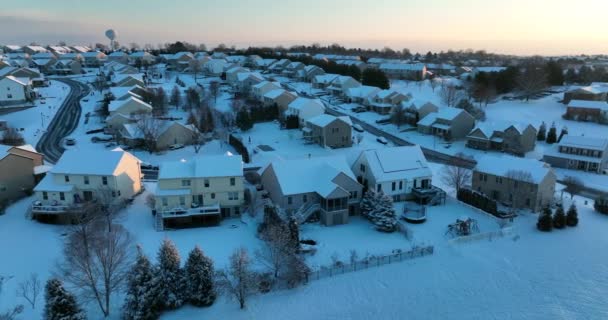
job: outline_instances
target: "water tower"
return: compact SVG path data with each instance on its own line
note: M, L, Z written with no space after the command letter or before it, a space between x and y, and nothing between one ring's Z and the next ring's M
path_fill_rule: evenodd
M114 51L115 49L115 40L117 35L115 31L113 29L109 29L105 32L105 36L110 40L110 51Z

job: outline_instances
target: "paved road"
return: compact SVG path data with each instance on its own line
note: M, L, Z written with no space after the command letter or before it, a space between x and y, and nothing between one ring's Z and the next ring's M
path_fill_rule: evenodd
M46 129L46 133L41 138L36 146L37 150L45 155L45 160L52 163L56 163L66 149L63 147L64 139L72 133L77 128L82 111L80 101L84 97L89 94L90 90L88 86L79 82L65 78L52 80L62 82L70 86L71 90L69 95L65 100L49 125Z

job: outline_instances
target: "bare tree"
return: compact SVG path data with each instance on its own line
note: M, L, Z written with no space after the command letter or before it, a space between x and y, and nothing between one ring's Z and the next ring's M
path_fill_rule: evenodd
M18 305L11 310L5 313L0 313L0 320L15 320L18 315L22 313L24 309L23 305Z
M142 139L145 149L151 153L157 150L157 140L161 133L162 121L156 118L153 114L149 113L141 113L136 115L135 114L136 122L136 126L141 139Z
M30 303L32 309L35 309L37 299L42 289L42 285L37 273L32 273L27 280L20 283L17 289L17 295L23 298Z
M432 88L432 92L434 92L434 91L439 84L439 80L436 78L434 78L430 80L430 87Z
M462 153L457 153L451 159L448 163L443 169L441 179L444 184L452 188L457 192L462 188L470 183L472 175L472 173L466 160L466 156Z
M458 89L455 85L451 84L442 84L441 90L440 92L440 96L442 100L448 107L452 107L456 105L463 95L461 90Z
M217 103L217 99L219 94L220 83L217 81L211 81L209 85L209 92L210 94L213 98L214 99L214 103Z
M65 280L75 288L79 289L83 298L96 302L105 317L110 316L111 299L112 295L120 291L127 277L132 258L132 242L131 237L127 230L119 225L114 225L110 231L103 227L104 221L93 218L73 227L68 234L64 248L64 259L58 267Z
M576 177L572 176L566 176L562 183L562 184L566 185L564 191L570 194L571 201L573 199L574 195L575 195L579 193L583 190L585 186L583 181Z
M203 65L201 60L196 59L192 59L189 63L189 67L192 72L193 72L193 76L196 84L198 84L198 75L202 73L203 69Z
M272 272L275 278L279 278L280 274L285 271L285 267L291 255L296 254L291 242L289 231L285 226L281 224L274 223L268 225L261 234L261 236L264 241L264 246L255 252L255 256L258 261Z
M518 76L517 81L517 86L522 92L527 102L534 95L544 90L547 86L547 74L544 67L540 65L533 63L528 63L523 72Z
M192 145L194 149L195 153L197 153L198 154L206 142L205 136L194 124L194 130L192 134Z
M229 269L218 272L219 286L228 294L238 301L241 309L244 309L246 301L255 291L255 274L251 268L251 261L245 248L238 248L230 257L230 264Z
M407 118L405 114L405 108L400 104L393 108L391 116L391 121L398 126L399 129L405 122L406 122Z

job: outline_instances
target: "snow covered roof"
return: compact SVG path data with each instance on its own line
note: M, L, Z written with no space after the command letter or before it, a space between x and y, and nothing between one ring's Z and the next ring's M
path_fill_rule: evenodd
M488 73L495 72L499 72L503 71L507 69L506 67L489 66L487 67L476 67L474 68L474 72L484 72Z
M352 122L349 116L343 116L337 117L332 115L326 114L322 114L317 116L316 116L309 119L306 121L316 126L320 127L324 127L330 124L336 120L338 120L342 121L351 126L352 126Z
M115 51L111 53L107 56L112 57L124 57L128 56L128 54L122 51Z
M496 132L503 132L509 128L512 127L517 130L518 133L522 134L531 124L525 124L516 122L498 121L494 121L492 122L481 122L477 123L476 127L471 131L471 133L478 130L482 132L485 136L489 138Z
M509 177L514 178L513 173L518 172L530 173L531 182L538 183L542 182L548 174L552 171L550 165L544 162L534 159L522 158L505 155L497 156L487 155L477 159L477 165L475 169L477 171L503 177Z
M438 113L436 112L432 112L420 120L419 121L417 124L417 125L422 126L430 126L436 122Z
M410 64L412 63L381 63L379 67L380 69L389 70L399 70L416 71L420 71L424 70L425 66L424 64L420 63Z
M302 97L298 97L298 98L291 102L288 106L289 109L297 110L299 111L303 110L307 108L320 108L325 109L324 104L319 100L315 99L311 99Z
M70 184L61 184L55 183L53 176L51 174L47 174L36 186L33 191L48 192L70 192L74 189L74 185Z
M278 88L280 89L276 89L268 91L265 95L264 93L264 98L272 99L273 100L277 98L288 91L285 90L283 89Z
M377 182L382 182L400 180L410 180L422 177L428 177L432 176L432 172L428 165L427 161L419 145L413 146L404 146L363 151L361 156L365 157L371 171Z
M457 117L463 112L466 112L462 109L455 108L449 107L445 108L441 108L437 113L437 118L440 119L444 119L449 121L453 120Z
M13 82L17 83L23 86L27 86L28 84L28 82L25 82L25 80L9 75L10 76L5 76L7 77L3 78Z
M582 148L594 150L604 151L608 149L608 138L604 138L584 136L579 136L565 135L561 140L559 144L560 146L569 147Z
M287 196L308 193L317 193L322 196L327 196L337 188L341 187L332 180L342 173L356 181L355 177L345 158L337 156L335 157L329 157L311 158L291 160L282 160L273 162L265 170L272 166L283 195Z
M225 155L213 156L203 156L188 160L184 160L172 162L166 162L161 164L159 172L159 179L201 178L222 177L234 177L243 175L243 163L241 155Z
M366 98L372 96L380 91L381 89L377 87L362 85L364 86L360 86L347 89L346 94L349 97L354 98L352 97L361 98Z
M113 112L128 104L133 104L138 105L146 109L152 110L152 106L145 102L135 97L131 96L126 100L119 100L111 101L108 108L109 112Z
M604 101L597 101L577 100L571 100L569 104L568 105L569 108L584 108L595 109L608 110L608 103Z
M119 165L125 158L129 157L136 158L129 153L124 151L90 150L84 152L80 150L66 150L57 163L50 172L54 174L70 174L93 175L114 175Z
M339 77L339 75L335 74L324 74L322 75L318 75L314 77L314 81L317 83L329 84L333 82L335 79Z

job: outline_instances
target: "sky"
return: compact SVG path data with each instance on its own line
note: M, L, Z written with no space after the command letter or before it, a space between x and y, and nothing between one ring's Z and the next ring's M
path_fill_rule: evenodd
M154 45L181 40L212 47L220 43L242 47L253 45L282 45L287 47L295 44L338 43L348 47L381 48L388 46L396 50L407 48L414 52L469 49L520 55L608 54L608 21L606 17L608 1L603 0L332 0L81 0L21 0L4 2L0 11L0 44L26 44L33 42L52 44L62 41L73 44L105 43L104 30L111 28L117 32L119 43L126 45L133 42L143 45L147 43Z

